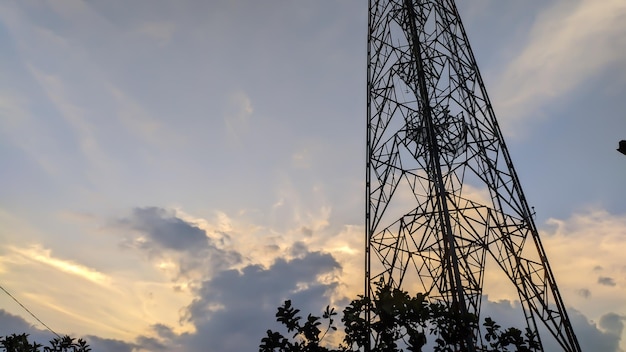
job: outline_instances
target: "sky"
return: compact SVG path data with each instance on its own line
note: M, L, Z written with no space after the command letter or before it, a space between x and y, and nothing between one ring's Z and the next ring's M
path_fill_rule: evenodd
M340 307L363 291L367 4L361 0L288 1L200 0L88 0L0 0L0 239L0 284L55 332L85 337L96 351L254 351L268 328L274 328L274 310L287 298L304 312L320 313L327 304ZM626 0L458 0L458 7L527 199L537 212L536 221L556 280L583 350L626 351L626 258L626 157L614 150L626 134ZM25 331L42 343L53 335L5 293L0 291L0 335ZM505 289L486 293L484 309L504 326L521 324L515 295Z

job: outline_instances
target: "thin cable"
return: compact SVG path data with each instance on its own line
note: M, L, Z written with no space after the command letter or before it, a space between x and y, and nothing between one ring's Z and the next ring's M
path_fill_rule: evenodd
M0 285L0 289L1 289L10 297L17 303L27 312L35 319L51 332L59 338L63 338L53 330L41 320L39 318L20 302L4 288Z

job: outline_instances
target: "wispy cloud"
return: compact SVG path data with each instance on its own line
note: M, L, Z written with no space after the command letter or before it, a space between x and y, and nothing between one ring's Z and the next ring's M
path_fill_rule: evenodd
M520 50L516 58L506 67L494 92L501 118L510 133L521 126L520 121L542 117L541 109L546 103L565 96L586 83L593 77L608 69L623 70L623 63L626 59L626 3L621 0L580 0L576 1L560 0L539 16L530 31L526 45Z
M151 324L158 322L171 323L179 334L192 329L188 323L175 324L180 320L179 308L189 303L191 297L188 291L175 291L172 282L161 273L144 269L137 272L115 269L110 272L104 272L76 261L58 257L50 250L41 245L31 245L26 247L8 246L3 248L0 257L0 272L4 278L3 285L9 289L28 307L36 312L37 316L60 333L97 334L101 336L115 336L119 338L131 339L141 333ZM109 252L105 247L100 250L120 259L124 261L123 254ZM16 307L10 312L22 314L24 312ZM143 264L136 263L135 270Z
M180 141L182 137L174 137L174 132L170 129L166 135L163 123L155 118L140 104L136 101L127 93L123 91L110 82L106 84L107 89L115 103L116 111L116 115L120 122L137 137L144 141L152 144L161 145L173 139Z
M249 131L249 121L254 111L253 108L252 103L248 95L243 91L238 91L231 93L224 115L224 120L228 132L231 138L231 140L238 144L243 143L242 139L246 136Z
M101 161L105 158L95 134L94 128L87 118L88 110L74 104L68 94L68 92L60 77L42 72L33 66L29 66L30 70L33 76L39 83L46 93L51 102L55 105L61 115L69 126L74 130L76 139L79 141L80 148L86 159L93 161Z
M141 35L145 36L154 40L160 45L163 46L167 45L170 41L173 34L175 30L175 25L171 22L146 22L141 25L136 31Z
M21 150L30 158L36 162L39 167L48 175L53 175L59 173L59 165L48 155L56 149L54 141L52 137L42 132L35 122L33 117L28 108L28 102L25 98L9 92L2 92L0 98L0 112L3 118L0 121L0 133L5 143L9 143L15 146Z
M20 248L12 246L8 247L9 250L21 256L25 259L35 261L41 263L58 270L81 278L103 286L109 286L113 280L109 276L94 269L69 260L66 260L54 257L49 249L45 249L40 246L36 245L25 248Z

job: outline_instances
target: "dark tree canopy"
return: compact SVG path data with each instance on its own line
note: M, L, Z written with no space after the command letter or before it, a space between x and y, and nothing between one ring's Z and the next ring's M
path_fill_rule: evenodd
M44 346L35 342L31 343L28 339L29 334L24 333L20 334L14 334L3 337L0 337L0 352L89 352L92 350L84 340L80 339L77 340L68 336L56 338L50 341L48 346Z
M472 335L478 328L478 318L472 314L461 314L439 303L430 303L425 295L419 294L413 297L406 292L380 285L373 300L369 301L361 296L351 302L343 311L342 321L344 328L343 342L334 347L323 341L329 331L337 329L335 318L338 313L328 305L320 318L310 314L303 320L299 310L294 308L289 300L279 307L276 315L277 319L287 330L286 336L279 332L268 330L259 347L259 352L345 352L362 350L370 337L371 352L422 351L430 337L434 352L467 351L471 350L484 352L509 351L523 352L536 350L539 346L534 334L527 330L525 334L519 329L511 328L504 330L490 318L486 318L483 324L485 333L484 340L488 346L468 348L468 341L473 341ZM370 332L365 315L366 310L374 318L369 326Z

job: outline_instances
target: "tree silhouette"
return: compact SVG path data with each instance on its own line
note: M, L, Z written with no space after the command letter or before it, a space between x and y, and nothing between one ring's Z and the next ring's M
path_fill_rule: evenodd
M523 334L521 330L514 328L504 330L490 318L486 318L483 324L487 346L474 346L467 348L468 339L478 327L478 318L472 314L462 314L442 304L428 302L426 295L421 294L411 297L407 292L380 284L371 302L361 295L349 304L343 311L342 321L344 328L343 342L334 348L323 341L329 330L338 330L334 319L337 314L334 309L327 306L321 317L308 314L304 322L299 309L294 308L289 300L277 309L276 318L287 330L287 337L279 332L268 330L259 347L259 352L345 352L362 350L371 338L371 352L422 351L429 338L434 338L432 351L439 352L457 351L506 352L511 351L524 352L536 350L539 346L534 334L528 330ZM366 310L374 318L369 325L366 319L365 314Z
M90 352L91 349L85 340L79 339L77 340L67 335L63 337L55 338L49 342L49 346L44 346L35 342L28 342L28 334L25 333L21 334L13 334L0 338L0 351L3 352L79 352Z

